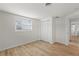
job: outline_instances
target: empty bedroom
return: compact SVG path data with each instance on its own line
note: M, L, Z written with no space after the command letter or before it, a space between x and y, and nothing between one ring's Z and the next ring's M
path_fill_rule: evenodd
M79 32L78 34L79 30L78 26L79 24L79 3L0 3L0 56L79 56Z

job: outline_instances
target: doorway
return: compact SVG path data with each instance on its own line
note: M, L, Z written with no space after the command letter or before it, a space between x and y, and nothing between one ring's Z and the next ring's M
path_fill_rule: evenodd
M71 22L70 27L71 28L70 31L70 42L75 44L79 44L79 23L77 22Z

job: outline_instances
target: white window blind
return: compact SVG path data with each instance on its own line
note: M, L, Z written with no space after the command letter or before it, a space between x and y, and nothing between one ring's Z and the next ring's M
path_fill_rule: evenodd
M20 19L16 20L16 30L32 30L32 21L33 20L29 19L18 20Z

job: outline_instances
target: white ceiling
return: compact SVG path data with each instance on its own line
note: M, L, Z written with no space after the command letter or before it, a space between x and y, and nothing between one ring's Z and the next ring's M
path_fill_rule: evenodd
M67 15L72 13L76 11L77 9L78 11L79 5L78 3L53 3L49 6L45 6L45 4L43 3L0 3L0 10L12 13L20 15L27 17L35 18L39 19L43 19L46 18L59 16L60 17L67 16Z

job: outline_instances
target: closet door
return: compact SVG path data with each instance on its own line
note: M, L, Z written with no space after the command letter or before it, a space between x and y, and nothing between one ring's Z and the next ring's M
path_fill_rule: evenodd
M48 42L52 42L52 23L49 19L49 21L45 21L41 23L41 39Z
M56 20L56 40L54 41L61 43L65 43L66 41L65 42L66 38L66 28L65 24L66 26L64 19L59 18L57 19Z

